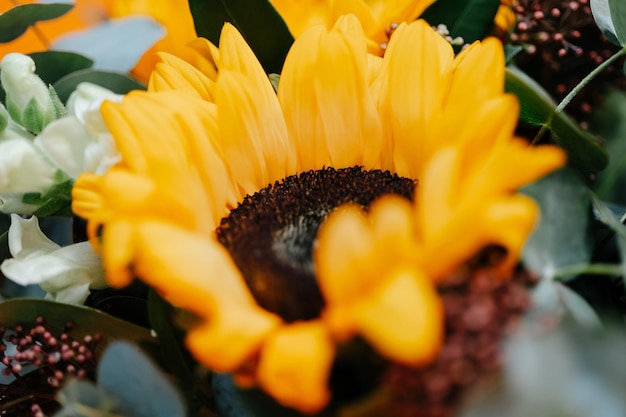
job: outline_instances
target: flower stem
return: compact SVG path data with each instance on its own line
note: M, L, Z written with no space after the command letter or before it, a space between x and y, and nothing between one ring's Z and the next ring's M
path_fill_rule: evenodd
M532 141L531 145L538 143L552 123L552 121L556 115L562 112L565 108L586 85L590 82L601 72L620 58L626 54L626 47L624 47L599 65L578 83L557 106L551 116L543 126Z
M602 275L619 276L623 274L623 270L621 266L617 264L575 264L562 267L556 270L553 277L558 280L566 280L581 274Z

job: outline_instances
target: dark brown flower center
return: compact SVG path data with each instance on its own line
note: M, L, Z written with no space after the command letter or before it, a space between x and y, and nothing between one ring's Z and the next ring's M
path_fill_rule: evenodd
M359 167L341 169L326 168L321 170L311 171L288 177L245 198L221 223L217 231L218 240L228 249L241 272L252 294L260 306L279 315L286 321L309 320L318 317L324 302L315 278L315 269L312 258L316 234L322 222L332 210L345 203L354 203L366 208L378 197L385 194L396 194L411 200L417 181L392 175L389 171L374 170L366 171Z

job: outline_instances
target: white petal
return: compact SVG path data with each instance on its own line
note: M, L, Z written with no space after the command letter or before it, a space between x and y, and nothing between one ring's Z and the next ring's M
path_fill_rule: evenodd
M34 216L29 219L25 219L16 214L11 214L11 224L8 237L10 253L14 258L23 259L34 254L47 254L59 249L61 247L45 236L39 226L38 218Z
M35 146L44 154L60 169L72 178L75 178L83 172L85 150L88 145L94 141L84 124L79 119L74 116L68 116L55 121L46 126L39 136L34 140Z

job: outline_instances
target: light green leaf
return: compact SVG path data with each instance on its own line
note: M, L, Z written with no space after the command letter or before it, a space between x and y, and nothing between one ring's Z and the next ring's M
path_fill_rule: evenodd
M591 209L590 192L586 186L571 169L562 169L522 189L522 192L528 194L537 201L541 209L540 222L528 240L523 252L522 259L528 268L545 279L551 279L563 266L583 264L590 261L592 250Z
M568 153L568 164L579 169L584 172L598 172L605 168L608 163L608 154L595 137L583 130L564 112L555 113L556 104L547 92L534 80L517 68L509 66L506 72L505 88L507 92L515 94L521 103L520 121L533 126L545 126L551 131L551 139Z
M17 6L0 15L0 42L3 43L9 42L19 37L31 26L39 21L49 20L57 18L63 15L72 9L73 5L65 3L50 3L46 4L29 4Z
M594 19L597 25L609 41L617 45L621 45L622 42L618 39L616 30L611 13L611 6L610 4L611 0L590 0L590 5ZM622 0L618 0L619 4L624 2Z
M218 44L221 31L225 22L230 22L237 28L252 49L267 73L280 73L287 53L293 42L293 38L284 22L268 0L188 0L194 20L195 28L198 36L205 37L213 43Z
M607 205L596 197L592 197L593 206L599 220L605 224L614 231L617 240L617 244L620 254L621 262L621 266L623 273L623 275L626 279L626 225L623 224L624 218L618 219Z
M97 373L97 382L104 390L117 400L117 405L125 411L125 415L136 417L185 417L185 411L184 406L178 393L164 375L151 360L136 347L126 342L116 341L109 346L104 353L99 363Z

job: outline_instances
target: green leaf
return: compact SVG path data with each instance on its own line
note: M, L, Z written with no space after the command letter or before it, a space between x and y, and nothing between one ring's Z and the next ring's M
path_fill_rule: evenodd
M500 4L500 0L438 0L428 7L420 17L424 19L432 25L445 24L447 27L452 37L462 37L465 43L470 43L482 39L493 30L494 23L494 19Z
M522 192L531 196L537 201L541 209L540 222L528 240L524 249L522 258L529 269L545 279L552 279L560 267L571 265L583 264L590 261L592 252L591 208L590 191L571 169L563 169L545 177L538 181L522 189Z
M194 20L195 28L198 36L206 38L217 46L224 22L230 22L238 29L257 57L267 73L280 73L287 53L293 42L293 38L284 22L268 0L189 0L190 7Z
M73 7L71 4L59 3L50 3L46 4L29 4L17 6L0 15L0 42L3 43L9 42L19 37L31 26L39 21L49 20L57 18L67 13Z
M591 0L590 5L592 13L597 25L610 42L620 46L626 46L626 3L622 0Z
M621 266L625 280L626 278L626 225L622 224L625 220L623 215L622 218L618 219L607 205L596 197L594 195L592 201L597 215L598 219L609 227L615 234L617 242L617 246L620 254L621 262Z
M156 332L163 357L168 358L167 365L169 371L173 373L184 383L191 383L193 380L193 370L196 364L189 353L184 347L183 343L184 337L184 332L174 326L172 320L175 313L174 308L164 300L155 292L151 290L148 297L148 314L151 328Z
M71 207L71 191L73 187L73 180L67 180L50 187L44 194L35 192L31 193L27 193L23 195L22 200L23 204L29 204L39 206L39 207L33 214L39 217L52 216L52 215L63 216L72 216Z
M505 90L516 95L521 103L520 121L533 126L545 126L551 131L551 139L568 153L568 164L585 172L598 172L605 168L608 163L608 154L595 137L582 129L566 114L561 112L555 114L556 104L550 96L539 84L517 68L509 66L506 71Z
M98 364L97 379L99 386L116 399L117 405L125 411L124 415L129 415L135 417L185 417L185 409L179 395L163 373L137 348L126 342L116 341L107 348Z
M79 83L84 82L90 82L99 85L112 91L118 94L125 94L132 90L145 90L145 86L126 75L120 73L101 71L87 69L74 72L58 80L53 86L62 102L66 102L70 95L76 88Z
M61 78L73 72L90 68L94 65L92 60L82 55L71 52L53 51L30 53L29 55L35 63L37 75L47 84L53 84Z
M594 111L591 123L591 129L604 139L609 154L618 156L610 159L608 167L599 174L593 186L598 197L602 200L626 206L626 194L622 191L626 189L626 158L619 156L626 155L626 133L626 93L619 91L614 91L604 97L604 103L602 107Z
M74 323L71 333L74 338L81 338L88 334L101 333L103 340L96 351L99 355L106 344L114 340L125 340L133 342L153 352L156 348L156 341L151 335L149 330L115 318L100 311L82 306L60 303L48 300L25 298L16 298L0 302L0 327L13 327L17 325L35 325L37 317L44 317L47 326L53 333L62 333L68 320Z

